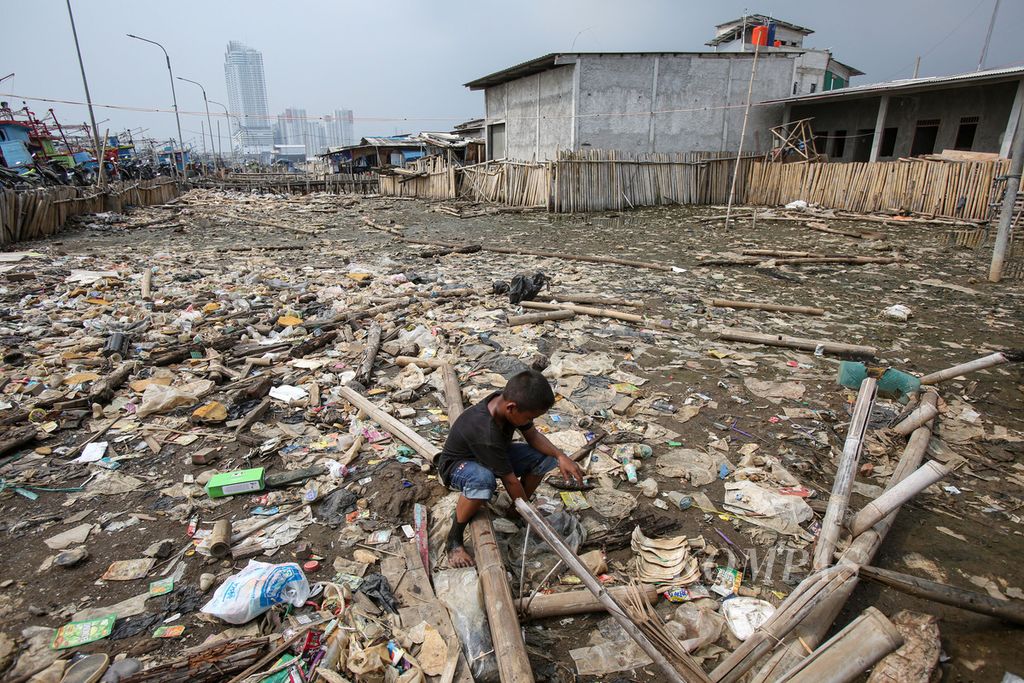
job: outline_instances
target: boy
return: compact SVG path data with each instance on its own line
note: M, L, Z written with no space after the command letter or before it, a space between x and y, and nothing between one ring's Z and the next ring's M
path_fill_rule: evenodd
M557 466L566 480L572 478L582 483L583 475L578 465L552 444L533 424L533 420L545 413L554 403L554 395L546 377L534 370L526 370L512 377L501 392L495 392L461 414L452 426L437 463L440 478L445 485L460 493L447 546L449 564L453 567L468 567L475 563L464 547L464 529L477 512L494 495L499 477L513 501L519 498L530 499L545 474ZM516 429L522 434L526 443L511 443Z

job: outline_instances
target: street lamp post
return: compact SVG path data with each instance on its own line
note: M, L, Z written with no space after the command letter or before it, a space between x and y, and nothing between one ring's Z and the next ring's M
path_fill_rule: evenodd
M223 108L226 116L229 133L229 157L233 162L234 158L233 135L229 111L226 105L223 104L216 101L209 101L214 104Z
M172 93L172 98L175 115L179 142L184 140L182 133L174 83L174 79L169 56L165 48L158 42L131 34L125 34L130 38L157 45L164 53L171 83ZM177 166L177 158L172 147L172 167L175 173L178 173ZM184 152L182 152L182 161L184 167Z
M93 142L96 150L98 169L97 182L101 187L105 187L104 170L104 162L100 155L102 155L99 137L99 131L96 123L95 116L81 53L70 0L67 0L67 7L80 68L90 119L92 123L93 133Z
M201 90L203 95L206 112L207 121L211 142L211 150L215 153L216 149L213 143L213 129L210 117L209 108L209 102L206 95L205 89L199 82L181 77L177 77L177 79L197 85Z

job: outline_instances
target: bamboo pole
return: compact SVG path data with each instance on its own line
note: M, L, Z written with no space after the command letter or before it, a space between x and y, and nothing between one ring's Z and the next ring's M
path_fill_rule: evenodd
M574 590L560 593L539 594L530 601L529 597L517 600L517 606L523 616L534 619L558 617L595 612L601 612L606 609L605 605L588 590ZM643 595L648 602L653 605L657 603L660 593L654 586L644 586ZM626 599L630 586L619 586L608 589L609 594L616 600Z
M726 341L733 341L814 351L820 347L824 353L857 357L873 358L877 352L874 347L849 344L777 334L766 334L734 328L725 328L719 333L719 338Z
M540 515L533 506L523 499L517 499L514 504L532 530L536 531L567 566L581 579L584 584L605 607L611 616L664 673L667 680L677 683L686 683L694 681L710 681L698 664L689 657L683 660L688 670L685 675L676 669L631 619L620 604L608 592L590 572L578 557L568 548L550 525Z
M382 328L378 323L373 322L366 338L366 347L364 356L356 373L355 380L364 386L369 386L370 378L372 374L374 362L381 346Z
M597 317L603 317L641 324L647 326L657 327L665 329L672 329L671 325L661 322L647 319L640 315L625 313L609 309L601 309L573 304L551 304L534 301L524 301L520 304L525 308L529 308L552 311L561 310L571 311L575 313Z
M855 537L872 527L882 519L928 487L945 477L962 461L956 458L949 463L943 464L933 461L924 464L896 485L886 491L861 509L850 523L851 535Z
M861 383L841 456L838 464L833 487L814 550L812 566L816 571L831 565L833 561L833 555L845 517L870 414L875 398L877 386L877 379L868 376Z
M407 356L397 356L394 360L395 365L402 367L413 364L423 369L436 369L444 366L447 362L437 358L422 358Z
M575 317L576 313L570 310L554 310L547 312L508 317L507 322L510 327L537 323L541 322L571 319Z
M874 607L869 607L841 631L824 643L781 679L789 683L849 683L884 657L904 644L904 639L893 623Z
M556 292L545 293L545 298L549 298L553 301L586 304L597 304L638 308L643 308L643 303L639 301L619 298L607 298L600 295L592 294L575 294Z
M922 425L932 420L938 413L937 407L931 404L922 404L912 412L903 420L893 427L893 431L903 436L907 436Z
M753 309L770 311L802 314L818 316L824 315L825 311L821 308L805 306L785 305L770 303L723 299L711 299L711 305L716 307L729 308Z
M859 570L860 576L895 589L906 594L996 618L1019 626L1024 625L1024 600L1003 600L979 593L873 566L862 566Z
M1002 352L997 352L981 358L928 374L921 378L921 385L933 385L964 374L984 369L1015 360L1019 360L1019 352L1008 355Z
M393 435L416 451L432 464L435 458L440 452L438 448L426 440L406 425L383 410L372 402L349 387L341 386L338 391L345 400L374 420Z

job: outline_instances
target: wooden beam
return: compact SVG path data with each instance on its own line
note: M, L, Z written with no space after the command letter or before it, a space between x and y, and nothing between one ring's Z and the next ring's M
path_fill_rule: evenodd
M796 337L779 334L768 334L733 328L725 328L719 333L719 338L724 340L791 348L815 352L819 346L823 352L843 356L874 358L876 354L876 349L870 346L856 345L816 339Z
M570 310L553 310L546 312L508 317L507 322L510 327L552 321L571 319L575 317L576 313Z
M440 450L409 427L383 410L371 401L349 387L343 386L338 389L342 397L351 404L365 413L401 441L412 448L432 464Z
M771 311L804 314L818 316L824 315L825 311L821 308L805 306L784 305L764 302L751 302L739 300L721 299L711 299L711 305L717 307L730 308L753 309Z
M597 317L603 317L641 324L646 326L672 329L671 325L658 321L649 320L639 315L621 312L609 309L602 309L573 304L552 304L534 301L524 301L520 304L525 308L551 311L564 310L571 311L575 313Z

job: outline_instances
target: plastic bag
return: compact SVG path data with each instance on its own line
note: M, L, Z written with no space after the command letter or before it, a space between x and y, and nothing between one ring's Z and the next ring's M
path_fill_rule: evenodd
M755 631L772 616L775 610L774 606L766 601L750 597L734 597L723 601L722 606L722 611L731 631L739 640L744 641Z
M210 601L203 606L201 611L219 618L228 623L237 625L246 623L278 604L286 602L300 608L309 596L310 588L307 580L299 566L295 562L277 565L251 560L240 573L230 577L218 587Z
M499 680L497 663L493 650L493 645L482 600L479 577L475 568L447 569L434 575L434 583L437 596L446 606L452 618L454 628L460 640L474 680L483 683Z
M190 383L174 386L164 386L157 384L149 384L144 391L141 404L137 411L138 418L145 417L150 414L167 412L179 407L192 405L213 389L214 383L209 380L198 380Z
M510 304L517 304L524 300L533 300L549 282L550 278L540 271L532 275L518 274L512 278L511 282L495 281L492 285L493 293L498 294L509 293Z

